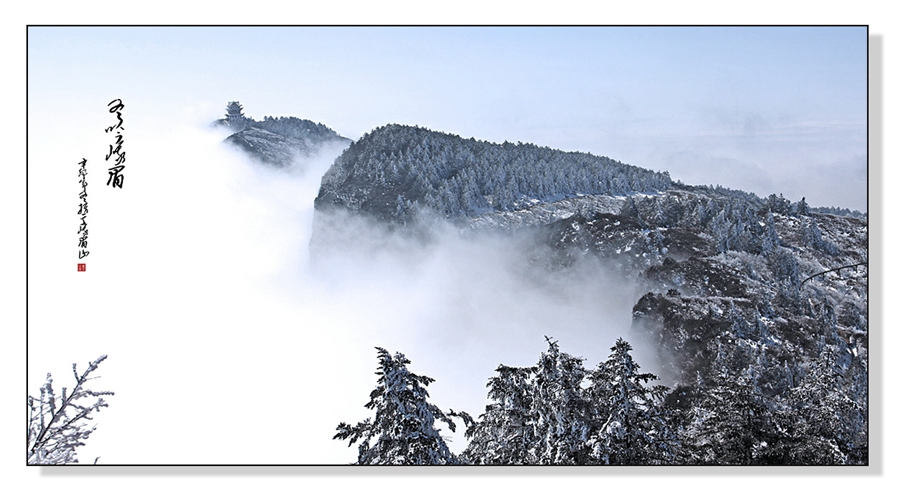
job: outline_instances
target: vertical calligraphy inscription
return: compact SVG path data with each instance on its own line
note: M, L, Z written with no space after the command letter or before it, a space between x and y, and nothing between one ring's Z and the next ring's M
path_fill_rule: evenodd
M79 163L78 175L81 188L79 195L80 202L78 212L80 223L78 231L79 236L78 245L78 258L82 259L89 255L88 246L88 228L87 223L88 205L87 182L86 178L87 174L87 159L83 158ZM86 271L86 264L78 263L78 271Z
M114 114L116 118L116 123L105 129L106 134L115 131L115 137L113 143L109 145L109 152L104 159L108 162L115 158L113 166L108 169L109 174L109 178L107 182L107 186L122 188L124 181L124 175L125 151L123 151L124 138L122 133L124 130L122 112L124 105L121 99L114 99L108 105L109 109L109 113Z

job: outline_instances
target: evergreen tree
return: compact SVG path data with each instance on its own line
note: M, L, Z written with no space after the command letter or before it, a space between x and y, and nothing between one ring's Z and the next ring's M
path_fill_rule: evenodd
M532 368L513 367L501 365L497 369L497 376L491 378L488 383L488 398L494 402L487 406L479 421L468 426L466 433L469 443L463 454L465 462L475 464L513 465L536 464L537 460L532 454L537 441L533 426L531 382Z
M619 337L608 359L600 364L590 375L592 383L589 390L595 405L595 420L599 421L591 436L590 444L594 460L601 464L630 465L663 464L671 463L676 459L677 441L674 433L670 428L661 400L667 389L663 386L645 386L650 381L659 379L653 373L639 373L640 366L634 361L630 353L632 346Z
M809 216L810 212L810 209L808 205L805 200L805 196L795 205L795 212L797 216Z
M762 234L761 249L762 253L769 253L773 251L782 243L775 227L775 221L774 216L771 211L768 211L766 216L764 233Z
M838 362L835 347L827 345L800 384L789 392L787 401L789 406L778 418L790 437L790 463L806 465L815 464L833 465L844 464L861 464L867 462L867 445L865 395L859 400L850 393L852 384L845 378L845 374L853 376L851 369L862 366L858 358L845 370Z
M808 218L803 225L803 240L806 245L830 255L836 255L840 252L834 244L825 240L817 223L814 219Z
M425 387L434 381L430 377L411 373L405 366L411 362L401 353L391 354L383 348L377 348L379 361L377 387L370 393L370 400L365 407L375 410L375 416L353 426L343 422L338 425L335 439L349 439L350 445L360 441L357 464L437 465L456 464L458 460L450 451L435 425L435 420L442 420L455 432L455 423L436 406L428 402L428 393Z
M688 436L696 461L705 464L743 465L780 464L783 440L773 420L774 407L770 405L771 401L759 392L752 369L748 368L739 374L731 370L733 366L728 364L737 359L724 357L720 345L720 353L713 368L710 385L705 388L694 412L695 424Z
M557 342L547 338L549 349L542 354L538 364L534 367L533 394L532 405L534 436L539 440L533 451L538 464L564 465L569 464L584 464L588 462L588 450L586 446L590 428L589 402L585 396L581 386L586 373L582 365L583 360L560 351Z
M729 221L727 212L724 209L719 211L711 221L709 226L711 234L716 243L717 250L723 253L735 248L734 241L733 230L734 224Z
M784 215L789 215L791 212L791 202L784 198L782 194L778 194L777 196L773 193L766 199L766 206L769 211Z
M788 282L793 287L797 286L800 281L800 269L796 259L790 250L783 247L778 247L771 254L767 256L767 261L774 277L776 281L783 281Z
M561 465L584 464L589 462L588 438L592 421L589 403L581 385L586 375L581 359L560 351L557 342L547 338L548 350L542 353L536 366L521 368L500 365L498 375L490 379L488 397L494 402L488 405L480 421L472 425L466 432L471 441L464 454L466 461L475 464L514 464Z

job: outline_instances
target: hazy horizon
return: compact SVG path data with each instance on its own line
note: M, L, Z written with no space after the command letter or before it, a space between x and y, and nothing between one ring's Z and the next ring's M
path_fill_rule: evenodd
M221 118L227 101L240 100L248 117L293 116L321 123L352 139L389 122L412 125L493 142L520 141L564 150L590 152L644 168L669 171L673 178L694 185L721 185L766 196L778 192L795 202L804 196L811 205L867 210L867 32L865 27L492 27L249 27L33 27L29 29L29 101L33 108L56 104L58 112L79 112L121 96L135 113L144 105L153 106L159 118L189 113L199 118Z

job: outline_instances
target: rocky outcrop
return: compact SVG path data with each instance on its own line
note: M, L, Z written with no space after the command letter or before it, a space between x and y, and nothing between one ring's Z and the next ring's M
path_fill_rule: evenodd
M242 116L232 117L219 120L213 124L236 131L226 138L226 142L235 146L262 163L279 168L289 168L300 158L310 157L326 149L346 147L352 140L341 136L326 126L308 120L291 117L266 117L261 121Z
M249 127L229 136L225 141L236 146L251 156L265 163L278 167L288 167L298 156L307 156L313 152L308 143L294 139L281 136L277 134L253 127Z
M591 256L619 269L622 276L638 278L641 289L634 304L632 332L653 342L669 379L680 382L712 380L719 367L752 371L768 393L776 395L790 388L805 375L810 362L826 347L836 349L844 369L866 366L868 325L867 265L868 251L867 221L863 218L795 212L773 213L766 201L720 193L707 189L671 190L659 195L626 200L619 213L575 214L547 225L545 241L551 248L550 263L562 266L575 266L580 259ZM853 264L841 273L827 270Z

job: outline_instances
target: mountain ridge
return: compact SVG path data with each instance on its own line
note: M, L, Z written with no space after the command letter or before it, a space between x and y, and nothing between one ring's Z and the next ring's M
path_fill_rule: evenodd
M387 221L405 222L417 209L428 209L448 218L471 217L494 211L510 211L534 201L561 199L579 194L618 194L631 192L664 190L674 184L666 172L661 173L635 167L604 157L581 152L566 152L526 143L491 143L415 126L391 124L374 129L350 145L325 174L315 208L344 207Z
M736 430L693 439L708 448L719 435L743 435L751 462L810 462L814 457L791 456L792 433L774 430L775 418L791 417L805 425L816 417L843 427L800 446L830 445L826 463L864 464L868 462L868 215L837 208L817 208L773 194L763 198L752 193L715 186L690 186L674 181L667 175L586 153L561 151L529 144L491 143L416 127L391 124L371 131L347 147L324 176L315 203L311 256L348 249L370 256L391 243L395 235L429 243L428 233L436 218L476 237L482 233L527 234L528 245L515 261L539 281L545 273L575 274L585 261L596 262L639 284L632 308L631 336L652 344L664 374L675 384L666 400L674 405L683 431L708 431L709 399L735 385L745 403L768 416L754 423L735 426ZM831 373L833 389L817 390L809 378L821 372ZM845 409L827 409L826 401L846 403ZM814 403L802 398L812 390L821 397ZM716 463L716 458L698 458L698 463ZM819 431L814 423L797 431ZM375 225L381 230L361 229L359 225Z

